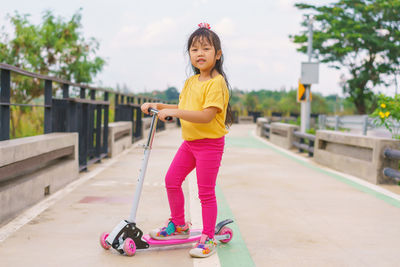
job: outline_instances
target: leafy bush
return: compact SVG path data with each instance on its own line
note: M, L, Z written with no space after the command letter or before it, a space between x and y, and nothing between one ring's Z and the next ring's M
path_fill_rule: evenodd
M385 126L386 129L389 130L392 135L392 138L400 140L400 94L398 94L394 97L387 96L380 94L378 98L378 106L375 111L370 116L375 118L374 123L377 126Z

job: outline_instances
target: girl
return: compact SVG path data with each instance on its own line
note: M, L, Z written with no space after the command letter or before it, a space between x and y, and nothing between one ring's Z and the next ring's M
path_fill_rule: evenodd
M202 211L203 229L201 238L194 248L190 250L190 255L194 257L207 257L216 252L216 242L214 238L214 231L217 215L217 205L215 193L216 180L224 148L224 136L228 133L227 128L232 122L232 116L230 111L228 83L223 68L223 57L219 38L206 23L200 23L198 29L190 35L187 45L187 49L195 75L187 79L179 98L179 105L171 105L159 103L144 103L140 109L147 114L150 107L159 110L158 116L163 122L167 116L173 116L181 119L182 136L184 140L173 160L165 177L165 181L171 214L167 226L151 231L150 236L155 239L162 240L188 238L190 233L190 223L185 223L184 204L184 196L181 186L187 175L196 167L197 182Z

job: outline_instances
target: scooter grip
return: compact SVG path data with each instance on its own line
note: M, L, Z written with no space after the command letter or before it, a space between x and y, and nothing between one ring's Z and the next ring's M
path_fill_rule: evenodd
M148 109L149 114L150 113L154 113L158 114L159 111L157 109L149 108ZM164 119L167 121L171 121L174 119L170 116L168 116Z

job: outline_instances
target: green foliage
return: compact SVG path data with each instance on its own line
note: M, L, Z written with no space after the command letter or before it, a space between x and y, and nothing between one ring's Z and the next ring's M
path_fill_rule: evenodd
M155 91L148 93L140 93L141 96L149 97L158 99L174 103L178 103L179 97L179 93L176 87L168 87L166 90L162 91L155 90Z
M36 135L39 133L43 133L44 117L44 108L36 107L29 107L11 106L10 110L12 115L11 117L10 126L15 124L15 132L13 138L18 138L32 136ZM18 118L16 117L19 116L18 120L13 121L14 118Z
M300 114L300 104L296 100L297 90L283 91L276 91L266 90L252 91L247 93L237 90L233 90L233 94L231 100L235 97L235 102L230 104L237 110L241 110L241 107L249 111L262 111L266 115L272 112L277 112L285 114ZM335 113L344 113L345 100L336 96L328 98L323 97L320 93L313 93L311 105L312 113L332 114ZM337 103L337 105L341 107L342 111L336 110L335 111L333 103ZM353 114L354 110L350 108L346 107L346 112L349 114Z
M247 110L250 111L255 111L257 110L258 98L257 98L255 93L251 92L251 93L246 94L244 101L244 105Z
M96 74L101 71L105 63L105 60L95 55L99 47L98 42L91 37L87 42L80 31L81 26L81 10L79 10L67 21L60 17L55 17L51 11L46 11L42 18L42 22L38 25L33 25L29 20L29 15L16 13L12 16L8 15L14 30L11 39L2 27L0 33L0 62L12 65L25 70L45 75L53 76L78 83L90 83ZM44 92L44 82L37 79L34 79L20 75L12 75L12 84L11 103L29 104L32 100L41 96ZM16 128L25 113L25 109L20 109L12 114L11 137L17 137ZM53 84L54 90L58 89L61 85Z
M340 0L325 6L310 5L300 3L296 4L297 8L308 11L307 16L314 15L315 20L314 27L313 41L314 57L324 63L329 63L329 66L337 69L346 68L351 76L342 82L343 90L354 104L359 114L365 114L374 109L376 105L376 100L371 89L378 84L389 85L384 78L385 75L397 75L400 64L400 22L399 18L400 0L359 0L355 1L345 0ZM297 50L303 53L307 53L307 30L298 35L290 36L294 42L301 45ZM302 23L304 27L308 26L306 18Z
M311 128L307 130L306 129L306 133L314 135L316 135L316 129L315 128Z
M374 123L379 126L385 126L385 128L391 132L393 138L400 140L400 94L398 94L394 97L387 96L380 94L378 98L378 106L375 111L370 116L375 118Z
M324 98L327 104L328 108L328 114L343 115L350 115L355 114L356 110L354 103L349 99L347 98L345 99L341 98L337 95L330 95Z
M311 111L312 113L317 114L328 114L329 112L329 107L327 101L321 94L315 94L317 93L313 94L312 93Z
M6 32L2 31L0 42L0 61L32 72L59 77L63 79L80 83L90 83L96 74L101 71L105 63L105 60L95 56L100 44L92 37L87 42L79 31L82 26L80 10L74 14L70 20L66 21L61 17L55 17L51 11L46 11L42 18L42 23L38 25L34 25L28 20L29 14L20 15L17 11L14 16L8 16L14 28L14 38L11 40ZM35 91L31 93L41 94Z
M178 100L179 98L179 93L176 87L169 87L165 92L165 97L167 101Z

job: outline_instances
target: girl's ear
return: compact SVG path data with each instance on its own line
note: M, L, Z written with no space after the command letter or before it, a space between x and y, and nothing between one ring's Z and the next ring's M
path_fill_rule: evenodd
M219 60L221 58L222 54L222 50L218 50L216 54L216 59Z

